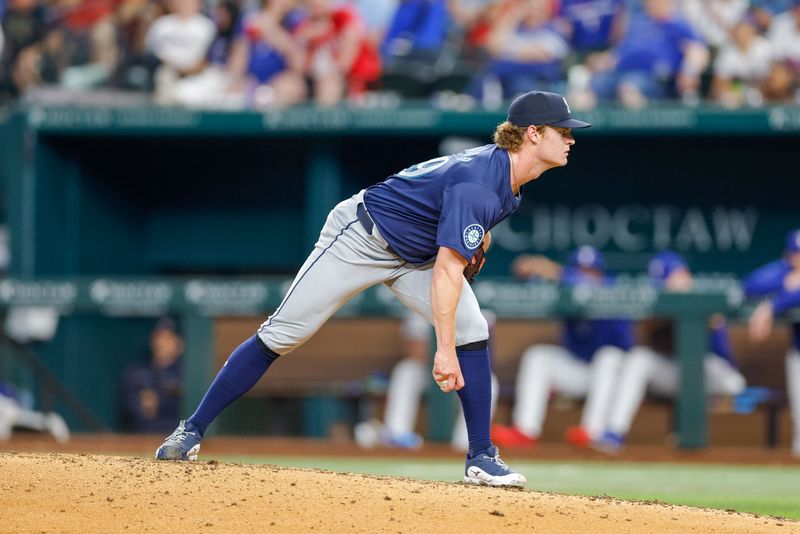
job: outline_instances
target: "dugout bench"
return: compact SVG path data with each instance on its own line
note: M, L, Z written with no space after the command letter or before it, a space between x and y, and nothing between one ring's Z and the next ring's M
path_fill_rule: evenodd
M20 280L9 279L0 282L0 306L54 306L66 314L89 313L118 317L157 316L167 312L181 316L186 343L184 413L190 413L202 397L219 366L214 351L226 354L234 347L219 347L215 339L215 319L232 316L263 317L278 306L290 280L257 278L221 279L202 278L182 279L159 278L139 279L113 278L83 279ZM676 323L676 345L681 364L681 389L677 404L679 447L700 448L708 444L707 413L702 357L705 353L708 318L714 312L728 312L739 306L735 296L721 292L678 294L661 294L647 283L635 282L600 288L578 287L564 290L550 283L522 283L501 279L486 278L474 284L475 293L482 305L494 311L499 318L551 318L560 316L627 317L638 319L654 316L672 317ZM338 317L400 316L404 309L387 288L379 286L358 295L340 310ZM440 395L437 391L428 402L428 440L447 442L455 409L455 395ZM303 373L302 354L297 354L267 376L276 381L284 374ZM333 413L323 402L317 406L321 413ZM344 354L350 347L326 347ZM322 426L325 418L315 414ZM259 324L255 320L250 331Z

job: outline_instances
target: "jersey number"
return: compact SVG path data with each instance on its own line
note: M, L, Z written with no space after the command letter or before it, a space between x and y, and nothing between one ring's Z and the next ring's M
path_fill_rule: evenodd
M439 157L417 164L411 166L399 172L397 176L408 178L415 178L423 176L440 168L448 162L452 158L456 158L460 161L466 162L470 160L487 147L478 147L466 150L458 154Z
M451 156L442 156L417 164L411 166L398 173L398 176L409 178L414 178L422 176L434 171L447 163Z

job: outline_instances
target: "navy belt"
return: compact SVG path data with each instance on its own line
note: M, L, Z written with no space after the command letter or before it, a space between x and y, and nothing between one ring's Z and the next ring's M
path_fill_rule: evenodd
M368 213L365 206L363 202L359 202L357 205L356 215L360 223L366 232L371 236L374 228L374 223L372 219Z
M356 214L359 222L367 233L371 236L372 235L375 224L373 220L369 214L363 202L359 202L357 205ZM387 242L386 250L394 255L399 256L392 248Z

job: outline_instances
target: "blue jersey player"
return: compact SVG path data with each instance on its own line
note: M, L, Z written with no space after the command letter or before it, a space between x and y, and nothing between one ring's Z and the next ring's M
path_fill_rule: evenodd
M794 308L800 307L800 229L790 232L787 237L784 257L760 267L746 277L743 282L745 294L749 297L767 297L755 309L749 320L750 337L755 341L762 341L770 334L775 316ZM794 342L786 357L786 370L787 390L794 427L792 453L800 459L800 320L793 323Z
M512 414L512 426L494 425L492 437L494 442L504 446L518 447L535 445L542 431L551 390L572 398L586 398L580 425L568 428L565 437L569 442L578 447L585 447L601 436L605 428L608 409L616 389L617 378L626 353L633 344L633 326L630 320L569 317L562 321L562 341L560 345L538 344L528 348L521 358L516 383L516 399ZM565 287L612 285L615 279L606 273L605 262L600 252L592 246L582 246L572 253L565 269L559 269L558 281ZM530 261L515 261L517 273L536 277L546 274L537 269L526 272L526 264L533 266Z
M620 453L625 446L628 433L647 391L666 397L676 398L680 387L680 375L678 362L675 358L674 335L674 325L672 321L655 317L643 321L639 328L639 344L632 348L619 377L616 396L608 412L607 429L601 438L591 443L595 449L610 454ZM745 379L739 370L733 355L727 324L722 316L714 315L709 322L708 353L704 356L704 373L706 394L716 396L736 396L746 388ZM685 259L674 251L663 251L656 254L649 263L648 270L651 282L662 291L673 293L683 293L691 291L695 279Z
M436 344L432 374L442 392L458 391L468 430L469 445L464 478L467 483L523 487L526 479L503 463L490 439L491 373L487 346L488 328L472 290L464 277L464 269L488 239L488 231L519 208L524 186L549 169L565 165L574 140L570 129L590 126L572 118L566 99L557 94L533 91L516 98L509 107L508 120L497 127L492 144L414 165L338 204L329 215L313 251L303 265L278 308L253 335L232 353L192 416L181 423L156 452L157 459L195 459L206 427L226 406L249 390L274 361L306 342L347 300L369 287L383 282L409 308L424 317L435 326Z

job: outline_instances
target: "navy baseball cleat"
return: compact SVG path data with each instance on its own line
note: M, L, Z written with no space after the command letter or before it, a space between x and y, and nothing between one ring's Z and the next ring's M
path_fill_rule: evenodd
M182 420L176 429L156 451L156 459L161 460L185 460L192 461L196 460L200 449L201 434L189 421Z
M498 450L496 446L490 446L487 450L472 457L468 453L466 462L465 471L464 482L470 484L494 486L501 486L523 488L526 483L526 479L523 475L513 471L500 459Z

